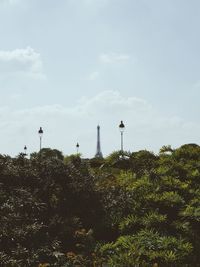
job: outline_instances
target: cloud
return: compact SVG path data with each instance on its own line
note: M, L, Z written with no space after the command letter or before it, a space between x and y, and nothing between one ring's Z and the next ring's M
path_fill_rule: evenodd
M81 0L87 5L96 5L103 6L107 5L110 1L111 0Z
M81 4L87 7L104 7L110 2L112 1L110 0L69 0L69 2L73 3L71 4L79 5Z
M66 154L75 153L75 146L78 141L80 144L80 152L86 157L91 157L95 154L96 144L96 126L100 122L101 130L102 149L105 156L115 150L119 149L120 143L120 134L118 128L120 121L123 120L126 127L124 134L124 146L126 150L135 151L146 148L157 152L162 145L170 144L174 147L181 145L185 143L195 142L199 141L200 127L196 122L188 122L178 116L168 117L163 116L145 100L131 96L127 97L122 95L117 91L110 90L102 92L92 97L86 97L79 100L76 105L69 107L58 105L41 106L22 110L13 110L8 107L0 108L0 141L1 153L17 154L23 147L26 144L30 152L38 149L39 139L36 133L41 125L44 129L43 144L46 147L54 147L60 149Z
M200 88L200 81L199 80L195 83L194 83L193 87L196 88Z
M90 73L88 77L87 76L87 80L92 81L96 80L99 76L101 74L97 71L93 71L95 72Z
M79 108L85 112L87 111L91 113L93 117L97 115L100 116L103 114L107 116L111 115L113 118L114 116L118 117L118 114L129 113L133 114L132 115L149 111L153 108L144 100L139 98L133 97L123 97L118 91L108 90L102 92L95 96L91 98L83 98L83 99L79 101Z
M22 1L20 0L0 0L0 4L4 4L13 5L17 4Z
M112 53L102 53L99 57L100 62L107 64L112 64L125 62L129 60L130 58L130 56L126 54Z
M9 4L16 4L20 2L20 0L8 0Z
M29 47L28 47L24 49L17 49L8 51L2 50L0 50L0 73L3 74L17 74L21 73L31 75L34 77L40 77L40 78L44 77L43 68L43 64L41 59L41 55L34 50L33 48Z

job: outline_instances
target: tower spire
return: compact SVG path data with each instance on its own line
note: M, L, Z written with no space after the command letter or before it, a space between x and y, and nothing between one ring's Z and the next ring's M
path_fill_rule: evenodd
M101 151L100 136L100 127L98 124L97 129L97 148L95 156L97 158L103 158L103 155Z

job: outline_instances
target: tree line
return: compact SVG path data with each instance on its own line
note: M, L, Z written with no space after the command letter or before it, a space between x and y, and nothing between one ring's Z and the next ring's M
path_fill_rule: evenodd
M45 267L49 266L68 267L172 267L200 267L200 146L193 144L188 144L176 149L166 146L161 148L158 155L146 150L135 152L114 152L104 159L84 159L79 155L63 156L62 152L55 149L44 148L38 153L32 153L28 159L23 153L14 158L0 154L0 266Z

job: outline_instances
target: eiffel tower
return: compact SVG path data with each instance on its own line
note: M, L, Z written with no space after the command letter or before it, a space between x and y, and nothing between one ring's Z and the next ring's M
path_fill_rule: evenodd
M101 151L100 136L100 127L98 124L97 129L97 148L95 156L97 158L103 158L103 155Z

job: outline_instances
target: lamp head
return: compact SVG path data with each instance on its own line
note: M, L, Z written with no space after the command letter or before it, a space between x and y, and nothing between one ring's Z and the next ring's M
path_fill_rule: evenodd
M43 133L42 127L41 126L38 132L39 136L42 137Z
M122 133L125 129L125 126L122 120L119 126L120 133L121 131Z

